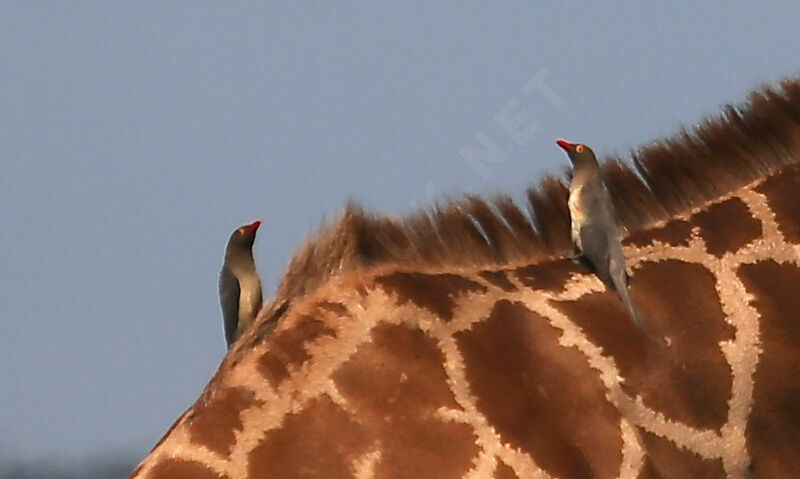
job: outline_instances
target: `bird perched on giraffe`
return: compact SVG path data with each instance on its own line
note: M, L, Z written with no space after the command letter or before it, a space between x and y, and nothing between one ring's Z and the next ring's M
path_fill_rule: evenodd
M225 339L229 348L246 328L251 324L261 308L262 302L262 295L260 279L253 258L252 247L261 221L254 222L240 227L233 231L227 244L222 268L220 273L218 287L223 320Z
M570 183L568 205L571 218L571 234L573 241L585 259L589 263L606 286L616 291L625 305L634 323L642 330L645 326L631 297L628 286L628 279L617 220L610 194L603 180L601 171L594 152L587 145L571 143L560 138L556 143L566 152L573 166L572 178Z

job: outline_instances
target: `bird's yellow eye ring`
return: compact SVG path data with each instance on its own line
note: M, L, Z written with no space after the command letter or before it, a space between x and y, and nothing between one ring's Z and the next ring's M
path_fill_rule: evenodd
M582 153L584 150L584 146L582 145L577 145L575 149L577 153Z

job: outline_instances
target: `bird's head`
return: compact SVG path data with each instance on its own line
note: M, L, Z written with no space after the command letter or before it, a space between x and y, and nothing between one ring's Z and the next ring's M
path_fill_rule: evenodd
M597 160L593 151L586 145L578 143L571 143L562 139L556 141L557 145L565 151L574 167L578 168L582 166L597 166Z
M228 243L228 248L233 247L250 249L255 241L256 233L262 222L257 220L249 224L240 227L233 231Z

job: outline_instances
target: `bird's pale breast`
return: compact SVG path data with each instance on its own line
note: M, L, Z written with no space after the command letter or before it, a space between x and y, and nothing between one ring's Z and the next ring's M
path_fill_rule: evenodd
M240 285L239 311L238 312L240 320L251 318L257 312L260 305L260 283L257 277L253 275L243 275L239 277Z
M581 226L585 224L587 219L581 201L582 186L572 185L568 200L568 207L570 212L571 222L571 236L575 244L579 249L583 249L581 244L580 233Z

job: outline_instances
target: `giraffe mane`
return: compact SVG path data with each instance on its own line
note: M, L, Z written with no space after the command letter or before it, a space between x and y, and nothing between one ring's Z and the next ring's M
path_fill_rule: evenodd
M572 251L569 228L567 179L549 175L527 190L526 203L522 208L508 196L498 195L485 198L470 196L442 201L399 219L367 212L351 201L339 218L326 224L302 246L289 263L274 300L261 313L279 317L291 300L308 294L334 275L377 266L394 265L399 267L440 266L482 268L531 263L568 254ZM775 87L764 87L751 93L741 105L726 105L721 112L704 120L692 128L682 128L674 136L657 140L631 152L627 162L617 156L607 156L602 167L605 180L614 202L620 224L629 232L644 229L699 208L738 188L769 175L786 166L800 162L800 155L796 154L800 128L800 77L785 79Z

